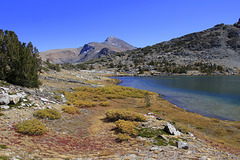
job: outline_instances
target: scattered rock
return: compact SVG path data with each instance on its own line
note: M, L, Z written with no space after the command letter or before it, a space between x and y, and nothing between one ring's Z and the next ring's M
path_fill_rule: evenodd
M171 124L168 122L167 123L164 129L164 131L165 131L172 135L179 136L181 135L181 132L177 131L175 127Z
M181 149L188 149L189 147L187 142L179 141L177 143L177 147Z
M140 136L139 136L135 139L137 140L146 141L147 139Z
M17 104L19 101L20 97L17 95L9 95L9 99L11 104Z
M203 156L199 159L202 160L208 160L207 156Z
M9 95L7 94L1 94L0 97L0 105L6 105L10 103Z
M27 96L25 92L20 92L15 95L19 96L20 99L26 98L26 96Z
M5 109L6 110L10 108L10 107L6 105L1 105L3 106L0 106L1 109Z
M9 91L9 89L4 87L0 87L0 94L8 93Z
M45 98L42 98L41 96L40 100L44 102L49 102L49 100Z
M155 119L159 120L163 120L160 116Z
M164 150L160 147L156 146L155 146L151 148L150 151L159 151L160 152Z
M158 135L159 138L166 140L168 140L168 138L163 135Z

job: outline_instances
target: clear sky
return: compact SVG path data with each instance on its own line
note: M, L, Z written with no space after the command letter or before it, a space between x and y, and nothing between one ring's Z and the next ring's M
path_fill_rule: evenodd
M112 35L123 40L136 47L143 47L172 39L190 33L204 30L212 27L218 23L231 24L237 22L240 17L240 0L0 0L0 13L1 17L0 24L0 29L11 30L15 32L19 37L20 41L27 42L31 41L40 51L44 51L52 49L69 48L76 48L90 42L102 42L108 37Z

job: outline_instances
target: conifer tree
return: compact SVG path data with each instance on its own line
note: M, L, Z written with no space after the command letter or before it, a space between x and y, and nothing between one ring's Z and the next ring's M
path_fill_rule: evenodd
M41 62L38 56L38 50L34 47L30 41L27 45L26 43L21 43L18 39L17 35L12 31L7 31L0 30L0 67L1 65L0 74L0 78L1 80L5 80L11 83L23 86L30 87L37 87L40 85L40 81L38 79L38 72L40 69Z

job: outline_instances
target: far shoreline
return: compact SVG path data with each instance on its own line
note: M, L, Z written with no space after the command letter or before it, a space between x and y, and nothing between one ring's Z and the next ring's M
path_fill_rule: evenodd
M202 114L196 111L192 110L185 109L187 108L178 104L173 101L172 101L165 97L167 97L167 96L158 92L150 90L146 90L149 91L153 92L157 94L158 94L160 98L162 98L166 100L170 103L174 105L179 108L183 109L188 112L195 113L199 114L205 117L212 118L214 118L225 121L230 121L234 122L238 121L240 122L239 120L235 120L228 118L224 118L220 116L214 115L216 116L209 114ZM181 76L197 76L195 77L202 76L200 77L204 76L208 77L217 76L240 76L240 75L184 75L180 74L182 75L159 75L161 76L157 75L157 76L161 77L164 76L169 77L167 76L171 77L170 76L174 77ZM117 75L119 76L109 76L109 78L116 79L118 79L118 83L117 81L116 85L120 85L122 82L123 81L117 78L118 77L124 77L122 78L127 77L156 77L154 76L135 76L127 75L129 76L119 75L121 76ZM133 87L131 88L140 89L138 88ZM125 86L128 87L132 87L131 86ZM147 89L143 89L141 90L145 90Z

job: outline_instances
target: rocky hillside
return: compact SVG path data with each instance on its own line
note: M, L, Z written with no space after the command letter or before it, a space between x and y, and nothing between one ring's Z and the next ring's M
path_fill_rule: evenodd
M219 24L209 29L203 31L190 34L177 38L150 46L144 48L140 48L133 50L128 51L113 55L110 57L101 59L103 60L98 60L102 65L108 67L111 65L116 67L120 64L129 70L133 71L135 70L139 70L139 67L144 68L149 71L154 70L161 71L163 66L168 66L168 68L180 66L193 65L199 62L219 65L225 68L231 68L232 70L236 70L240 68L240 21L232 25Z
M134 49L136 48L127 43L113 36L109 36L104 42L100 43L96 42L92 42L84 45L83 47L75 48L63 49L59 49L51 50L43 52L40 53L40 57L44 60L50 59L48 60L51 62L60 64L65 63L78 63L87 61L92 59L101 57L113 54L117 52L121 52Z

